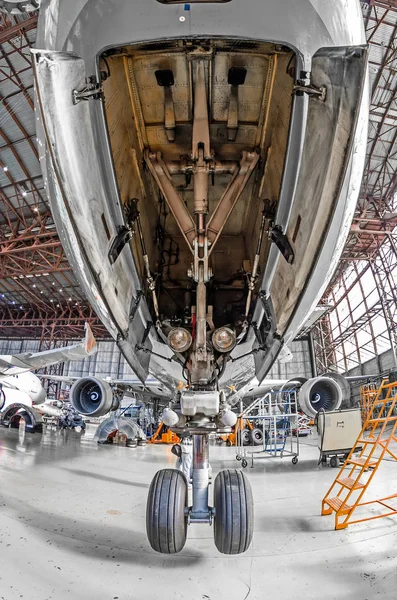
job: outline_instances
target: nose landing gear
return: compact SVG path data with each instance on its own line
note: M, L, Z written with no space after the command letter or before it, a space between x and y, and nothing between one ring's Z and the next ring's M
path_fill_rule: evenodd
M253 498L250 484L245 474L238 470L222 470L216 477L214 487L214 507L209 506L208 499L210 480L209 449L208 434L193 434L193 467L192 478L193 500L192 506L188 506L188 486L185 476L177 469L165 469L157 472L151 484L148 497L146 518L147 534L151 547L159 553L172 554L180 552L185 545L187 534L187 525L191 523L214 523L214 541L219 552L226 554L237 554L245 552L251 544L253 532Z

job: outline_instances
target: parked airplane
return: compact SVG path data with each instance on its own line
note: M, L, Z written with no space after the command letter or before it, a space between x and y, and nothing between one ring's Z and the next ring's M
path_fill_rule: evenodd
M248 479L238 470L221 471L214 482L214 506L209 506L209 434L235 423L231 404L239 401L238 393L255 375L261 383L284 345L290 342L321 296L334 271L348 233L361 182L365 152L368 114L367 51L359 0L324 2L312 0L153 0L69 0L65 2L42 0L34 60L38 142L45 184L58 230L71 264L89 300L142 384L150 372L169 393L168 423L194 435L193 504L187 507L187 482L179 471L165 469L156 474L150 489L147 508L147 531L150 544L157 552L178 553L185 545L188 523L214 523L215 545L226 554L245 552L252 540L253 504ZM104 414L117 404L95 379L87 378L74 386L72 402L82 414ZM308 394L311 408L321 406L322 394ZM339 393L338 381L325 386Z
M53 365L62 362L72 360L80 360L95 353L97 349L97 343L87 322L85 337L79 344L66 347L53 349L35 353L25 353L13 355L0 355L0 411L10 419L16 415L21 413L27 409L34 408L46 415L59 416L60 411L46 400L46 392L42 385L39 377L30 371Z

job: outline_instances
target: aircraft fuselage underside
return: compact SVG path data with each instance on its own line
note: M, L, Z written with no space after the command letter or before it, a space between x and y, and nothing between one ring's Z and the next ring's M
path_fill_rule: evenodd
M88 298L141 381L150 373L169 389L173 403L165 418L171 427L193 434L193 505L186 507L187 480L167 469L153 479L148 504L148 536L153 548L162 552L179 552L186 538L186 521L211 522L215 515L215 542L222 553L244 552L251 540L252 504L248 482L235 471L226 471L215 480L215 508L208 507L208 433L232 426L236 415L230 410L239 390L256 376L262 382L285 342L289 343L317 303L334 270L347 235L359 189L365 151L367 98L365 93L366 51L359 3L339 0L321 5L311 2L247 0L180 3L172 0L109 0L99 8L94 0L62 3L57 14L50 0L43 0L34 63L42 167L58 230L71 263ZM228 546L230 514L222 499L238 493L241 532ZM164 496L174 507L172 532L155 519ZM173 539L172 548L161 540Z

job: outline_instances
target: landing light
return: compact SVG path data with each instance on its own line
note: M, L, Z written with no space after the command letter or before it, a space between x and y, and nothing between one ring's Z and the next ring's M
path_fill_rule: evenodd
M174 328L169 332L168 337L168 342L172 349L178 352L184 352L190 348L192 341L192 337L189 331L183 328Z
M219 352L223 353L228 352L232 350L236 343L236 336L234 332L230 328L226 327L221 327L214 332L212 338L212 342L215 349Z

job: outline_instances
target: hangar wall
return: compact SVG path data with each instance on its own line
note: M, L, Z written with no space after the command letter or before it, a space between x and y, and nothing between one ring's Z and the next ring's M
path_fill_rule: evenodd
M388 373L391 369L395 369L394 355L392 349L390 349L385 352L360 365L349 370L349 371L344 374L348 376L369 375L375 375L384 373ZM359 403L360 395L360 382L351 384L352 394L352 398Z

